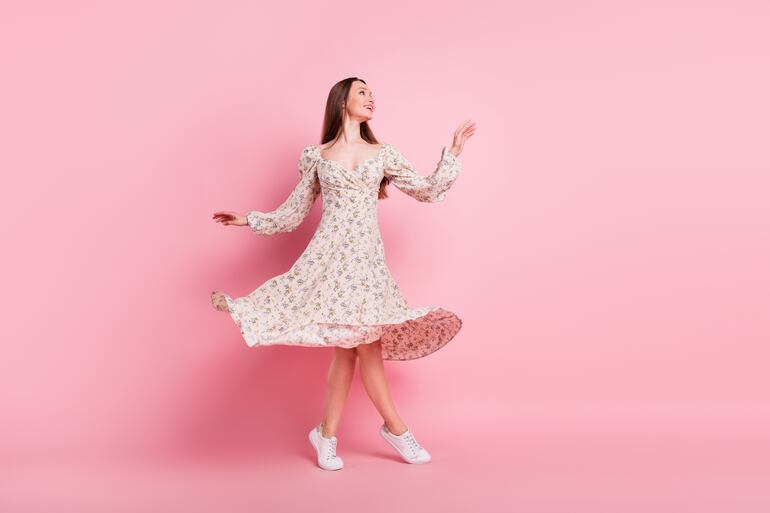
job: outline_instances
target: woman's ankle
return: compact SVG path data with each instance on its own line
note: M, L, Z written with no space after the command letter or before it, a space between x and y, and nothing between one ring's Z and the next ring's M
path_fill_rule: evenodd
M326 432L326 426L322 421L319 425L319 431L322 437L326 438L330 438L336 435L336 432Z
M385 425L389 432L394 435L399 436L406 432L409 428L401 421L390 423L385 420Z

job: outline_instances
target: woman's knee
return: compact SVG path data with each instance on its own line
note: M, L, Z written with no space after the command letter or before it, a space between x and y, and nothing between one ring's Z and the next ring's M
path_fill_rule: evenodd
M373 355L377 355L381 352L380 344L380 340L378 340L373 342L360 344L355 349L359 356L365 357Z
M350 359L355 360L358 356L355 346L354 348L344 348L339 346L335 348L335 356L341 358Z

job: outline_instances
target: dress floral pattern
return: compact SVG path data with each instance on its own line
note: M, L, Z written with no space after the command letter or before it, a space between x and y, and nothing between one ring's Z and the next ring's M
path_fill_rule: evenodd
M436 170L428 176L418 175L413 166L395 146L382 142L376 156L360 163L354 170L348 170L335 161L322 158L319 145L309 145L302 150L298 164L300 181L285 201L272 212L251 211L247 215L248 224L256 234L267 235L292 231L304 220L320 193L322 197L323 212L318 226L307 247L287 272L269 279L246 296L235 298L223 293L229 313L249 346L288 345L323 347L338 346L348 348L381 340L383 360L411 360L431 354L448 343L460 330L462 321L456 314L436 306L409 307L386 264L377 215L378 191L383 176L388 176L394 186L420 202L441 202L458 176L462 165L445 145Z

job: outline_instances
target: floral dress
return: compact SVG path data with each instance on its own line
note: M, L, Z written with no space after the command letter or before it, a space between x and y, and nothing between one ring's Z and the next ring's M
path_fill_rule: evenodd
M319 145L309 145L302 150L298 164L300 181L285 201L272 212L251 211L247 215L248 225L256 234L269 235L294 230L308 214L318 195L322 195L323 212L318 226L306 248L287 272L269 279L248 295L234 299L223 292L229 313L249 346L288 345L320 347L338 346L348 348L381 340L383 360L409 360L426 356L447 344L460 330L462 322L456 314L436 306L410 308L388 269L378 223L377 206L379 187L383 176L387 176L394 186L420 202L441 202L458 176L462 165L445 145L435 172L423 177L395 146L382 142L377 156L364 161L353 170L348 170L335 161L322 158Z

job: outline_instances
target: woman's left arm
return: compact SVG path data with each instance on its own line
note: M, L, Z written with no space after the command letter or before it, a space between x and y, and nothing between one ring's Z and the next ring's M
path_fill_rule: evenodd
M418 174L410 161L394 146L388 145L384 150L384 173L393 183L399 189L408 195L422 202L439 202L443 201L448 191L459 176L462 167L460 162L447 146L443 147L441 159L432 174L425 176Z
M388 144L384 149L385 156L384 163L384 173L394 184L398 188L407 194L422 202L439 202L443 201L448 191L457 179L462 167L458 157L462 151L466 140L475 132L475 123L467 119L455 130L452 147L443 146L441 159L433 173L428 176L423 176L417 173L410 161L395 147Z

